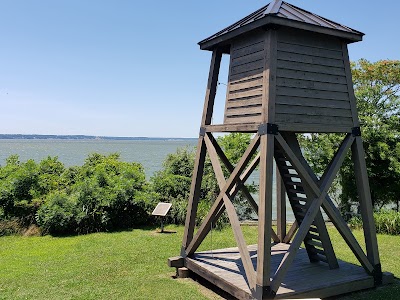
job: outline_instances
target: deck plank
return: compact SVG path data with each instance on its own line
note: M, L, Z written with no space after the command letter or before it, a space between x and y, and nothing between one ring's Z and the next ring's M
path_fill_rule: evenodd
M353 291L370 288L374 286L374 282L373 277L368 275L362 267L338 260L339 268L331 270L326 264L320 263L310 263L305 249L300 248L296 255L295 259L281 285L277 292L276 299L286 299L302 297L327 297L338 295L349 291ZM240 258L240 254L237 247L206 251L196 253L190 258L186 258L187 267L191 270L232 295L239 299L253 299L251 293L244 271L243 265ZM271 250L271 279L283 257L290 245L283 243L273 244ZM250 245L248 248L254 268L256 268L257 260L257 245Z

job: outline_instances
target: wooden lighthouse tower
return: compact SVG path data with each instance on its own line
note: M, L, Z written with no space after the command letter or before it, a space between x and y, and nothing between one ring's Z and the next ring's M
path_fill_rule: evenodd
M251 299L315 297L325 297L376 286L386 279L381 270L365 158L352 81L347 45L362 40L362 33L304 10L282 1L275 0L259 10L199 43L201 49L212 51L212 56L185 226L181 255L168 261L171 266L179 268L184 266L240 299ZM345 157L351 150L364 229L366 252L360 246L327 193ZM344 139L325 172L319 179L302 156L296 133L317 133L343 133ZM195 234L195 221L206 152L210 157L221 192ZM195 253L199 246L209 232L212 224L225 210L228 215L238 248L222 249L212 255L207 252ZM258 214L258 245L246 245L232 200L240 189ZM236 166L231 164L213 136L213 132L255 132L254 138ZM221 58L224 53L230 55L229 75L223 124L211 124ZM326 213L358 260L361 267L340 261L336 257L322 214L321 209ZM277 235L272 228L273 167L275 163L279 172L277 204L279 209ZM257 166L260 173L258 204L243 184ZM286 234L285 200L287 194L296 221ZM231 173L226 179L222 171L221 162Z

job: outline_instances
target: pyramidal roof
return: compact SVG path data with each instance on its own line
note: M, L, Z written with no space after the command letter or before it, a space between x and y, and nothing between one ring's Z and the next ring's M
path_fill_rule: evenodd
M281 0L275 0L270 3L228 27L205 39L199 42L201 49L210 50L216 45L233 38L245 32L270 24L286 26L337 36L346 40L350 43L362 40L363 33L317 15L288 3Z

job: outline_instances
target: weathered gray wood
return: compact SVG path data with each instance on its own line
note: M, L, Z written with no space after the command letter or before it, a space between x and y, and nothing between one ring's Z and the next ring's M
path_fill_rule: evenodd
M337 109L345 109L350 110L350 103L349 101L331 100L327 99L309 98L291 96L287 96L277 95L276 100L276 104L289 105L295 107L299 106L310 107L334 108Z
M258 77L262 75L263 71L262 68L258 68L260 69L250 70L242 73L236 74L230 74L229 77L229 82L231 82L244 81L254 77Z
M353 125L354 127L358 127L360 126L356 104L356 100L353 85L349 57L346 43L342 43L342 50L345 69L346 78L348 83L349 95L351 108L353 119Z
M236 39L234 42L233 48L235 52L242 49L246 49L252 46L261 42L263 42L264 38L263 34L263 30L257 30L252 33L246 34L246 39Z
M275 299L304 299L324 297L330 297L350 291L373 287L374 285L372 276L367 275L361 267L345 262L339 261L340 268L328 271L325 265L317 263L313 264L307 263L307 254L304 249L300 249L290 272L279 289ZM254 299L245 277L243 268L237 262L240 258L240 254L237 248L227 248L196 253L193 258L186 258L188 268L227 292L237 299ZM281 259L281 253L288 250L289 245L283 244L277 244L272 246L271 265L273 270L277 267ZM253 254L257 249L257 245L252 245L247 248ZM253 262L254 266L256 262L254 258Z
M251 114L261 114L261 105L254 106L252 105L250 106L239 107L233 108L231 107L227 108L226 113L226 117L239 116L245 116Z
M260 137L260 168L259 191L258 235L257 266L257 276L256 280L257 288L257 293L261 293L260 297L264 297L265 288L270 286L271 254L271 233L270 229L272 225L272 191L274 155L274 135L269 134L265 134ZM265 34L265 42L264 79L264 88L262 104L262 123L275 123L275 117L276 73L277 38L277 34L276 30L268 30Z
M244 183L252 173L255 169L259 163L260 156L258 153L256 156L246 169L238 179L238 183L233 187L229 194L231 198L235 197L236 193L241 190L244 196L245 196L256 213L258 213L258 205L247 188ZM212 135L208 133L207 135L213 146L218 156L229 172L232 173L234 170L234 166L230 162L219 145L215 139Z
M257 276L256 283L260 288L270 286L271 254L271 231L270 229L272 225L272 191L273 169L274 135L267 134L261 136L260 147L260 168L259 191L258 231L257 269Z
M253 62L259 61L264 59L264 54L262 50L257 52L251 53L247 55L232 59L231 64L234 67Z
M323 201L322 206L324 210L343 238L356 257L368 273L372 272L374 268L363 251L359 244L346 223L341 216L340 212L333 203L328 194ZM300 163L307 172L309 176L303 176L302 181L306 182L312 188L315 195L318 195L319 191L320 191L319 182L316 176L313 172L311 168L306 161L302 155L300 160L295 156L293 161L296 165L296 169ZM281 143L286 143L284 139Z
M281 69L307 72L314 73L330 75L341 76L345 76L345 69L341 67L333 67L317 65L310 64L306 64L302 62L295 62L291 61L281 60L278 59L277 63L278 69Z
M322 124L318 124L318 127L314 124L289 123L278 123L280 131L292 131L298 133L309 133L313 132L316 133L347 133L351 132L351 127L347 126L342 126L339 124L335 127L331 125Z
M245 56L250 55L254 53L259 52L264 50L264 42L263 40L259 40L257 43L253 43L249 44L245 47L241 48L233 48L231 52L231 59L234 60L238 59Z
M344 141L335 155L327 176L321 184L319 191L316 196L309 206L306 214L299 229L290 246L288 251L284 256L274 276L271 284L271 288L273 291L277 291L289 268L293 261L297 251L299 248L316 216L327 193L327 192L331 185L354 139L355 138L348 134ZM276 138L282 148L285 152L289 160L296 169L299 175L303 178L307 177L308 181L312 181L308 173L299 161L296 156L281 135L279 133Z
M285 123L290 123L313 124L319 124L332 125L333 131L337 125L346 126L352 127L352 118L345 117L331 116L322 116L324 117L309 115L300 115L276 113L276 124Z
M262 79L262 73L258 73L260 74L251 75L243 78L239 78L238 80L230 80L229 83L230 84L234 86L237 84L244 83L250 81L259 80L257 79Z
M181 267L177 269L179 278L188 278L190 276L190 272L188 268L184 267Z
M291 226L283 241L283 243L288 243L286 244L290 243L292 239L299 227L297 221L294 221L294 222Z
M341 109L320 107L302 106L297 106L280 104L276 104L276 112L280 114L297 115L304 115L317 116L321 117L327 116L352 118L350 109Z
M240 124L240 123L244 124L249 123L253 123L260 124L261 120L261 113L257 114L251 115L243 115L239 117L226 116L224 123L229 124Z
M366 244L367 256L370 262L375 266L379 265L380 261L376 234L376 230L373 213L373 209L366 165L363 146L361 137L357 136L352 147L352 159L354 164L354 168L357 188L360 203L361 215L363 222L363 227L365 243Z
M337 259L327 230L326 225L321 212L319 208L316 216L314 221L318 231L319 237L318 237L321 241L328 264L331 269L334 269L339 267ZM300 146L296 137L295 133L285 133L283 136L288 144L291 148L301 163L302 158L303 158ZM312 199L313 195L313 191L307 182L302 182L304 189L308 199ZM330 166L327 168L330 169Z
M349 101L349 96L347 92L341 92L325 91L315 90L299 89L291 87L277 87L277 95L286 96L294 96L306 98L321 99L325 99L338 100Z
M233 67L232 68L231 74L232 76L235 75L251 71L256 70L262 69L263 62L260 60L261 61L256 61Z
M184 258L181 256L176 256L178 257L174 257L168 258L168 266L171 267L179 268L184 266Z
M230 222L236 241L237 245L239 249L240 255L250 287L254 287L255 281L255 271L244 238L243 234L240 227L240 223L235 209L230 199L226 193L223 196L223 200ZM208 152L213 168L220 190L223 190L226 183L225 180L222 169L219 162L217 153L212 142L206 134L205 141Z
M220 192L218 196L206 217L197 232L195 236L189 245L186 249L186 254L190 255L194 253L210 230L210 225L221 208L223 204L223 197L227 191L231 190L236 183L237 179L246 167L253 155L256 151L259 144L259 137L257 134L253 139L227 181L224 187Z
M221 125L209 125L204 128L206 128L206 132L246 132L253 133L257 132L259 124L223 124Z
M195 221L200 193L200 189L203 173L206 150L203 137L200 135L197 147L197 151L195 159L195 164L192 179L187 210L185 225L185 229L182 244L181 255L185 255L185 249L190 243L193 237ZM222 51L218 48L213 51L211 61L209 75L206 92L202 117L201 126L209 125L212 118L217 85L222 55Z
M230 91L231 93L237 91L243 90L244 89L248 89L252 88L261 87L263 83L263 79L259 77L255 77L253 78L248 80L244 82L232 83L230 85Z
M228 101L226 105L227 110L228 108L241 107L251 105L261 105L261 94L259 97L249 98L242 100Z
M193 236L198 204L200 195L200 191L201 183L203 176L204 165L206 153L206 147L204 141L204 137L200 135L198 142L194 168L191 185L188 204L186 217L185 224L185 228L182 242L181 255L185 257L185 248L191 243Z
M276 178L275 176L276 184L276 188L277 210L277 234L279 238L279 242L283 243L286 236L286 192L284 184L282 178L278 169L278 167L276 167Z
M294 43L300 45L311 47L316 47L329 50L341 51L341 44L339 39L335 37L330 37L325 35L321 35L317 33L312 33L296 29L290 28L281 28L278 37L278 42Z
M277 86L282 87L291 87L301 89L306 89L322 91L344 92L348 92L347 85L343 84L338 84L322 82L314 81L310 80L296 79L277 77Z
M303 71L278 68L277 73L277 77L281 78L298 79L320 82L324 83L339 84L347 84L347 81L345 76L341 75L323 74L314 72L309 72Z
M281 60L293 62L298 62L316 65L332 67L342 68L344 67L343 60L334 59L330 58L325 58L312 56L301 54L289 53L291 52L278 51L278 59Z
M241 98L258 96L262 94L262 88L254 88L256 89L248 90L231 92L228 94L229 100L239 99Z
M328 58L338 59L342 59L342 54L340 50L332 50L324 48L319 47L315 47L308 45L300 45L293 42L278 42L278 49L282 50L282 51L300 54L310 55L319 57Z
M209 125L211 122L213 111L216 92L221 61L222 57L222 51L218 48L213 51L211 61L209 75L206 92L202 118L201 125Z
M263 71L264 84L264 88L262 100L262 123L275 123L275 108L276 86L276 78L277 66L276 62L277 56L277 31L272 29L265 32L265 55Z

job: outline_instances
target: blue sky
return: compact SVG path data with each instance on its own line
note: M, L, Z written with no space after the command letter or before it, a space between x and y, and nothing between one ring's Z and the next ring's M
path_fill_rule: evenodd
M65 134L81 134L105 136L196 137L198 133L211 54L198 48L197 42L220 30L268 3L270 1L218 0L187 1L69 0L0 0L0 133ZM400 59L400 41L398 31L400 27L400 2L385 0L368 3L360 0L344 1L293 0L288 2L365 33L364 41L349 46L351 60L363 58L373 61L384 59ZM220 84L214 123L219 123L223 116L224 86ZM220 81L226 83L227 59L223 59Z

